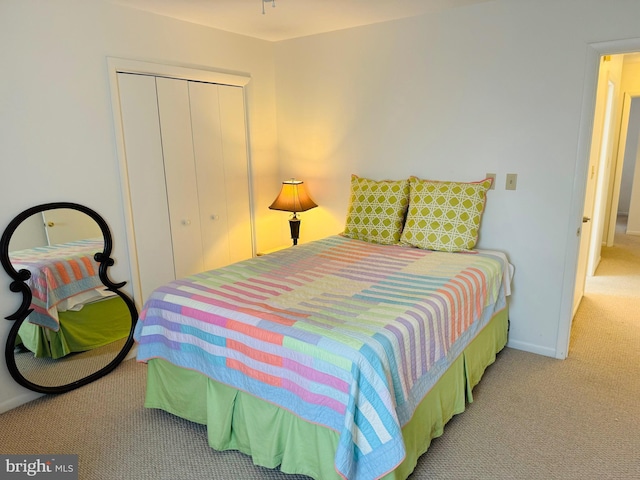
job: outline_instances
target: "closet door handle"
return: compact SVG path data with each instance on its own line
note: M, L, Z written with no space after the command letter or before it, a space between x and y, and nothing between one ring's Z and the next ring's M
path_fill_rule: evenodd
M210 215L211 220L219 220L219 215L215 214L211 214L213 215Z
M188 226L191 224L191 220L187 218L188 219L183 219L182 222L183 225Z

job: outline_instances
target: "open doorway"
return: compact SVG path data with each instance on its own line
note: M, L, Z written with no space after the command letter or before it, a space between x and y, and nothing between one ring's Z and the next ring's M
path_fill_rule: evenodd
M598 110L602 116L607 89L597 86L609 84L600 80L605 69L601 68L605 57L609 56L613 61L622 58L624 68L636 69L636 73L629 75L625 74L625 78L632 78L632 82L620 81L619 95L630 92L640 92L640 38L635 38L589 44L587 51L587 74L583 96L583 108L578 145L578 158L571 205L571 221L568 225L567 250L570 254L565 257L565 275L562 296L561 315L556 344L556 358L563 359L568 356L573 319L583 296L586 278L586 261L589 243L590 235L583 234L583 227L591 228L591 222L582 223L588 216L584 215L588 191L595 183L592 177L595 167L590 163L593 158L594 136L602 131L594 125L594 111ZM617 160L610 168L610 182L606 183L607 203L605 225L613 224L613 232L615 232L615 218L611 218L612 203L618 200L619 191L614 195L614 184L620 186L622 171L618 171ZM613 118L615 123L613 136L617 148L622 120L621 113L614 110ZM633 172L636 177L640 174L640 167ZM619 154L616 147L614 158ZM602 242L609 241L607 232L607 239Z
M600 57L591 143L590 149L585 192L577 271L574 292L572 316L574 316L583 297L586 278L593 275L600 259L600 247L602 240L602 199L606 197L604 190L608 183L606 177L612 166L611 151L612 119L617 117L617 94L620 88L624 55L611 56L605 55Z
M595 275L601 256L602 245L613 246L618 215L624 208L627 194L629 201L629 210L638 215L638 232L640 236L640 177L635 183L635 178L640 176L640 168L636 169L635 164L638 157L638 139L640 135L640 113L638 113L638 122L634 123L636 111L632 111L632 104L640 112L640 54L601 55L596 94L596 99L583 214L583 220L574 293L572 317L574 316L583 297L586 279ZM627 225L628 233L634 232ZM632 102L635 97L639 102Z

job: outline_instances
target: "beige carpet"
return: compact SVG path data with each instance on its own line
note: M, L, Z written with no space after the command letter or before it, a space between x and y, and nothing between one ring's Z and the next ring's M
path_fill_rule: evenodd
M613 247L602 247L602 260L597 269L594 277L588 278L585 291L587 297L597 294L609 295L619 297L640 297L640 236L625 235L627 217L619 217Z
M640 241L625 239L614 247L603 249L603 259L596 276L588 282L586 295L575 318L569 358L561 361L506 348L474 391L474 400L465 413L454 418L420 461L411 479L640 479L640 262ZM79 453L80 478L84 480L133 479L302 479L252 465L250 458L235 452L216 452L208 447L204 428L162 412L142 408L146 367L129 360L108 376L90 385L64 395L44 397L0 416L0 453Z

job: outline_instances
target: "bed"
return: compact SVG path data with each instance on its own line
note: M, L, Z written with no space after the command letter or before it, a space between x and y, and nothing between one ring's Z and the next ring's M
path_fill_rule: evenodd
M145 303L133 336L138 343L137 359L148 364L145 407L161 409L207 427L209 445L216 450L236 449L251 456L255 464L320 479L406 479L434 438L442 434L445 423L473 400L472 390L507 341L511 267L504 253L475 249L491 179L474 182L442 182L419 179L377 181L352 175L350 204L343 233L175 281L155 290Z
M415 467L417 460L453 415L463 411L486 367L493 362L507 340L508 318L506 297L509 293L510 267L503 253L486 251L448 253L397 245L382 245L337 235L172 282L156 290L145 303L135 333L139 361L148 363L148 383L145 406L164 410L208 427L209 444L216 450L235 449L251 455L255 464L318 478L406 478Z
M10 260L16 270L24 269L32 273L27 283L32 293L31 312L20 327L16 344L16 348L29 350L37 357L60 358L71 353L90 350L127 337L131 328L129 310L114 293L106 290L99 277L99 264L94 257L95 253L103 251L104 246L103 239L85 239L77 241L10 252Z

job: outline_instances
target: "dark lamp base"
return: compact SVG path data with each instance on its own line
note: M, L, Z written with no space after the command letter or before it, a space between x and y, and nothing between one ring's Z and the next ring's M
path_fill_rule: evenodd
M299 236L300 226L300 219L295 216L295 213L293 218L289 219L289 221L290 225L291 237L293 241L293 246L297 245Z

